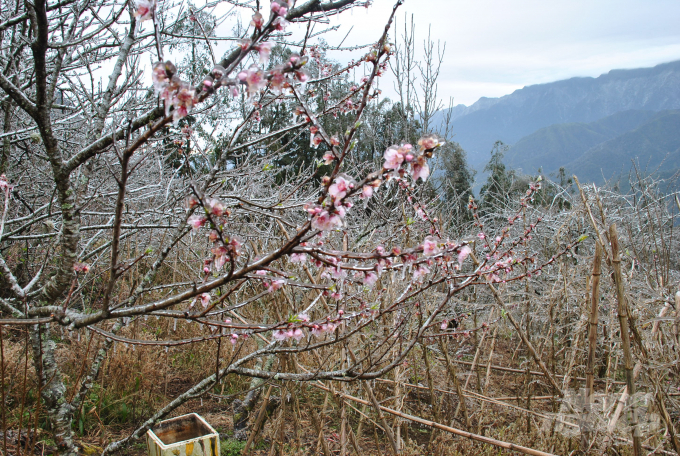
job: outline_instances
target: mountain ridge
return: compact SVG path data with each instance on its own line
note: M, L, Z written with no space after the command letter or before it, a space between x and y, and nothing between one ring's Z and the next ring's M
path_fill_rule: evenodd
M511 145L542 128L557 124L580 122L585 123L593 122L619 112L632 110L657 111L680 109L680 60L647 68L627 69L615 69L596 77L576 77L549 83L530 85L499 98L482 98L468 107L457 106L453 107L450 129L454 135L448 139L458 142L468 153L470 165L478 170L484 167L494 142L500 140ZM441 111L434 116L433 123L443 122L445 112Z

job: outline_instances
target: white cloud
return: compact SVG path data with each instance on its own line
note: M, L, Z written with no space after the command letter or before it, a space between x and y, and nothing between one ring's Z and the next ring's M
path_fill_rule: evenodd
M553 0L517 0L510 2L506 0L407 0L398 13L397 30L403 30L405 13L414 17L419 52L430 24L432 39L446 41L446 54L440 81L440 95L446 100L452 95L457 103L470 104L482 96L500 96L526 85L549 82L576 76L597 76L612 69L646 67L680 58L680 3L676 0ZM352 32L343 45L363 44L378 40L394 3L387 0L376 0L368 10L357 8L332 20L334 24L341 22L341 28L326 40L339 42L353 25ZM335 59L346 60L356 57L356 53L332 53ZM382 88L389 96L391 83L383 80Z

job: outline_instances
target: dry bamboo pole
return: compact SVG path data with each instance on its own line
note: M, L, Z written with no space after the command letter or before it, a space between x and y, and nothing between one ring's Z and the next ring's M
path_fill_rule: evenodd
M630 407L629 414L629 422L632 429L632 433L634 456L640 456L642 453L640 437L640 431L638 426L637 411L632 399L635 393L635 382L633 374L633 362L630 344L628 314L629 310L627 305L621 269L621 255L619 249L618 236L616 224L611 224L609 230L612 253L612 264L617 294L618 314L624 359L624 363L628 396L627 406Z
M546 366L536 352L533 346L522 329L512 315L508 310L499 293L491 283L488 283L488 285L499 307L500 307L505 311L508 318L532 356L545 376L548 380L557 395L564 398L564 394L555 380L548 370Z
M622 412L628 398L628 390L626 386L621 390L620 396L617 402L617 406L608 424L603 447L606 448L611 440L613 432L616 426L616 424ZM637 362L633 370L633 378L636 379L642 370L642 363ZM663 318L668 311L670 306L666 305L658 314L658 318ZM659 325L654 324L652 331L652 340L659 330ZM616 371L616 365L613 370ZM673 432L674 430L668 432Z
M371 387L368 382L364 382L363 385L369 396L371 400L372 405L376 410L376 412L388 438L392 452L395 456L399 454L398 448L395 441L394 436L383 414L382 415L382 410L384 407L380 406ZM348 398L351 397L342 393L337 392L334 394L338 394ZM363 401L363 403L367 401Z
M324 437L323 432L323 423L320 417L313 406L309 405L309 409L312 415L312 420L320 443L323 451L324 456L331 456L331 452L329 450ZM326 396L322 410L325 408L326 402L328 398L328 394ZM317 450L315 454L318 454L318 443L317 446Z
M526 374L526 370L519 369L502 366L492 365L490 369L506 372L522 374ZM468 361L452 360L453 363L465 365L471 365L472 363ZM544 376L544 373L536 371L530 371L530 374L536 376ZM585 381L585 377L573 377L574 380ZM625 385L625 382L615 381L614 380L613 384L620 385ZM594 379L595 382L605 383L607 381L603 379ZM554 376L558 378L562 378L565 376L558 374ZM484 368L481 366L477 366L477 368ZM440 358L437 359L441 360Z
M257 417L243 451L243 455L247 455L255 437L258 432L259 428L263 421L266 414L266 410L269 400L270 395L273 388L271 384L266 392Z
M675 318L673 328L673 333L675 341L676 353L679 351L680 345L680 290L675 295ZM676 202L678 198L676 194Z
M481 349L485 340L486 336L486 332L484 332L481 337L477 345L474 357L471 366L472 366L466 380L464 387L466 389L468 389L470 380L474 374L477 364L478 366L479 358L481 353ZM494 307L490 312L488 320L493 320L495 309Z
M599 301L600 297L599 292L599 281L601 273L601 264L602 248L598 240L596 246L595 255L593 261L593 267L591 283L591 306L589 319L588 348L588 354L586 366L586 392L585 411L589 418L592 400L594 383L594 366L596 353ZM590 442L592 435L592 431L587 420L588 426L583 436L586 442Z
M468 432L431 421L393 410L378 404L374 400L374 405L380 410L399 417L447 432L473 440L496 446L502 448L516 451L535 456L556 456L552 454L495 439L488 437ZM334 394L342 395L345 399L366 405L370 404L368 401L338 392ZM331 390L317 383L312 383L315 387L329 392Z
M466 429L471 429L471 424L466 405L465 401L465 397L456 374L455 368L449 357L447 348L448 342L445 344L443 340L440 337L439 341L442 352L444 355L448 371L456 389L459 402L459 406L462 411L465 421ZM456 415L454 413L454 420Z

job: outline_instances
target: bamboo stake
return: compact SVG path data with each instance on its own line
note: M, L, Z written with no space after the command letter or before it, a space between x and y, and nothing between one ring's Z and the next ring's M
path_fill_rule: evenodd
M628 394L628 399L627 404L631 409L629 412L629 420L632 430L634 456L640 456L642 453L639 426L638 428L637 411L632 399L635 394L635 383L633 373L633 363L630 342L628 323L628 309L621 270L621 255L619 249L618 236L616 224L612 224L609 229L612 252L612 264L617 293L618 313L620 328Z
M248 454L250 448L256 435L257 434L266 414L266 410L269 400L270 395L273 388L271 384L266 392L257 417L254 425L245 446L243 450L243 455Z
M586 366L586 397L585 410L589 421L593 393L594 379L594 367L597 344L597 334L599 301L599 282L601 271L601 264L602 248L598 240L596 243L595 255L593 261L593 268L591 284L591 308L589 321L588 348L588 356ZM592 430L588 421L588 426L583 436L586 442L590 442L592 435Z
M448 371L456 389L459 402L459 406L462 411L465 421L466 429L471 429L471 424L466 405L465 401L465 397L456 373L455 368L449 357L448 352L442 339L440 337L439 341L442 352L444 355ZM454 413L454 420L456 415Z
M380 406L377 400L371 387L368 382L364 382L364 386L371 400L372 404L375 408L378 415L379 419L383 426L391 446L390 448L395 456L398 454L398 448L395 441L391 430L384 416L381 411L384 407ZM338 394L348 398L351 397L342 393L337 392L334 394Z
M526 370L519 369L506 367L502 366L492 365L490 369L506 372L522 374L526 374ZM468 361L452 360L453 363L465 365L471 365L472 363ZM544 376L544 373L536 371L530 371L530 374L536 376ZM573 377L574 380L585 381L585 377ZM615 381L611 384L621 385L625 385L625 382ZM603 379L594 379L595 382L605 383L607 381ZM554 376L558 378L562 378L565 376L558 374ZM482 366L477 366L478 370L484 367ZM440 360L442 358L437 358Z

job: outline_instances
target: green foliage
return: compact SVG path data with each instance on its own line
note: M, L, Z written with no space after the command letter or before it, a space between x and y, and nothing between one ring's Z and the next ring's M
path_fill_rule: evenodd
M474 176L476 173L468 164L466 154L462 147L456 142L448 142L437 152L438 160L442 167L445 174L442 180L443 183L441 191L448 210L451 211L454 220L458 223L470 221L472 217L471 213L467 206L469 199L472 195L472 188L474 184Z
M226 439L220 441L220 454L223 456L241 456L242 452L245 447L246 442L238 440Z
M487 214L500 211L499 209L507 205L511 197L515 175L513 170L508 171L503 161L504 154L510 148L501 141L496 141L491 152L491 158L483 170L490 173L485 184L481 187L480 194L481 202L479 211L483 214Z

